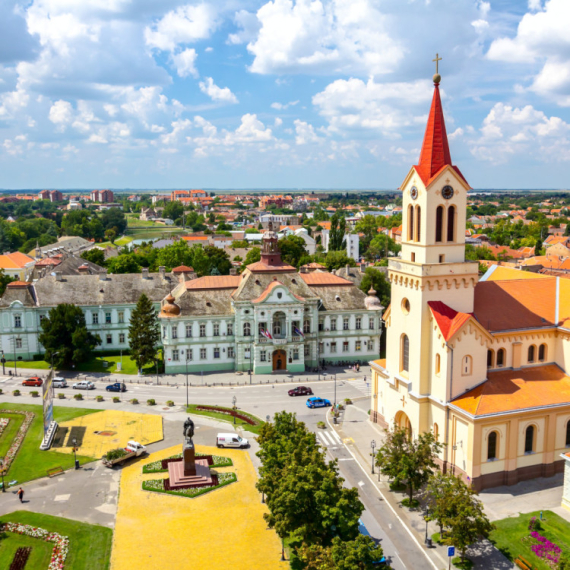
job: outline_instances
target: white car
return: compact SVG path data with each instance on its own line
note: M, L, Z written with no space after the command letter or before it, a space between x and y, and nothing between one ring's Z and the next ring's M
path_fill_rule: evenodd
M53 380L53 387L56 388L64 388L68 387L68 385L66 379L62 377L54 377Z
M74 383L72 386L73 389L82 389L91 390L95 389L95 385L93 382L89 381L79 381L81 382Z
M230 447L237 448L244 448L249 446L248 439L242 438L237 434L233 433L218 433L216 441L217 447L222 448Z

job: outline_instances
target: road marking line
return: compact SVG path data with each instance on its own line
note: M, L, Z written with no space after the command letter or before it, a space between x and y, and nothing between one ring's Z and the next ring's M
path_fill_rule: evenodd
M337 460L339 461L355 461L355 459L351 457L352 458L341 458Z
M412 531L408 527L397 513L391 504L386 498L380 489L375 483L366 470L362 466L348 446L345 445L346 449L357 462L359 466L371 483L374 488L378 491L383 500L388 506L394 515L408 533L418 548L424 555L435 570L440 570L436 564L422 547ZM332 428L327 414L326 420L329 426Z
M336 432L332 432L332 435L333 437L336 441L336 443L341 444L342 444L342 442L340 438Z
M363 487L365 485L364 481L360 481L359 483L358 481L358 486Z
M67 501L68 501L71 495L69 494L64 494L62 495L57 495L54 497L54 501L62 502Z

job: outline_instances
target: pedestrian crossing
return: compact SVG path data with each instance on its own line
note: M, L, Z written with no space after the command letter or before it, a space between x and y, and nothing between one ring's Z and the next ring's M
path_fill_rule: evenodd
M342 441L335 431L319 431L316 436L323 446L328 447L334 447L342 445Z
M348 382L360 391L366 396L371 396L371 379L365 376L366 380L362 378L349 379Z

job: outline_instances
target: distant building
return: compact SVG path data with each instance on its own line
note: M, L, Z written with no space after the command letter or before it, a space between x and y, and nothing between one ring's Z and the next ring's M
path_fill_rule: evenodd
M12 253L6 253L0 256L0 267L6 275L20 280L24 280L27 274L31 272L35 262L34 258L20 252L16 252Z
M359 239L360 239L358 234L350 234L346 233L344 237L346 244L346 252L348 257L353 259L358 262L359 260ZM330 229L324 229L321 231L322 245L325 252L329 251Z
M63 195L60 191L56 190L43 190L38 193L38 199L43 200L50 200L51 202L62 201L64 199Z
M90 196L92 201L96 202L105 203L111 203L114 199L114 195L112 191L108 190L93 190Z

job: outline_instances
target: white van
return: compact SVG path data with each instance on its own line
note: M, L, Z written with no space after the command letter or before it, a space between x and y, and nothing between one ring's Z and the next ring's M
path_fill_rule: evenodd
M218 433L216 441L217 447L222 448L228 447L229 448L244 448L249 446L248 439L242 438L237 434L233 433Z

